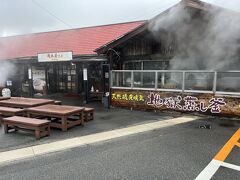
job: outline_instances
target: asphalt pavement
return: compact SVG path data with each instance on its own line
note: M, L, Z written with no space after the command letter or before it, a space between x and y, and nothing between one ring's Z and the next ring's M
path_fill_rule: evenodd
M73 180L82 179L86 180L119 179L158 179L181 180L195 179L198 175L208 164L220 150L224 145L238 129L240 125L228 126L221 126L217 118L211 122L212 129L202 129L198 126L207 123L204 119L170 127L162 128L157 130L141 133L83 146L45 155L0 165L0 179L22 179L26 180L39 179L68 179ZM214 175L212 179L239 179L240 172L227 168L221 167ZM240 162L239 156L240 152L239 147L235 147L228 157L226 161L239 166Z
M61 140L93 134L107 131L126 127L130 126L149 122L153 122L170 119L181 116L182 115L178 113L174 113L150 112L138 111L132 110L115 108L107 109L103 108L100 104L92 103L84 106L91 107L95 107L95 115L93 121L86 122L84 126L80 125L69 129L66 133L58 129L51 128L51 133L49 137L45 137L40 139L36 141L35 136L31 133L23 131L13 132L5 134L2 127L0 125L0 152L21 148L27 147L35 145L53 142ZM71 101L71 105L74 105Z

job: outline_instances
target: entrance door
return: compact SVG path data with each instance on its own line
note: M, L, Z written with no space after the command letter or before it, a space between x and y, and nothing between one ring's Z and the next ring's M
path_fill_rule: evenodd
M47 81L48 93L57 93L57 80L56 73L56 69L55 69L53 64L49 64L45 67L47 67Z
M75 63L74 65L70 64L60 64L56 66L57 82L57 90L58 92L67 93L77 93L77 85L76 67Z
M76 65L73 65L69 63L57 63L59 64L54 63L49 66L47 71L48 83L48 89L50 93L77 93L77 84Z

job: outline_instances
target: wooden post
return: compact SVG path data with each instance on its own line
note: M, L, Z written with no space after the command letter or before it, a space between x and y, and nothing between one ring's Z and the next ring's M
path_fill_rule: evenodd
M61 118L62 123L61 121L62 128L62 131L65 131L63 132L67 131L67 117L65 116Z

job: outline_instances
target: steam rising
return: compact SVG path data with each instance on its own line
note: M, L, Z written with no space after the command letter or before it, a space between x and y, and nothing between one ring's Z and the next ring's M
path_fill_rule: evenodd
M11 76L14 74L15 74L15 68L14 64L6 62L1 62L0 71L0 87L5 87L7 79L8 81L10 77Z
M191 8L186 8L181 4L171 9L168 13L161 15L149 25L149 29L153 34L156 40L168 46L168 52L175 48L173 57L170 61L170 68L173 69L186 70L190 69L199 70L240 70L240 13L233 12L229 10L225 10L213 9L209 11L200 10L202 11ZM240 1L238 5L240 7Z

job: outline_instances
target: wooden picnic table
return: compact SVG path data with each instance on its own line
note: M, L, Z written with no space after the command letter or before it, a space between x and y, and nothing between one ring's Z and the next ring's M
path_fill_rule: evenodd
M84 109L83 107L69 106L67 106L47 104L47 105L40 106L29 108L26 109L27 115L29 117L43 116L48 118L48 120L51 120L50 126L53 127L62 129L62 131L67 131L68 128L78 125L82 124L83 126L84 121L84 117L83 113ZM73 116L77 117L76 119L71 117L73 117Z
M2 100L0 100L0 106L10 107L17 108L27 108L32 107L39 106L47 104L54 104L54 100L44 99L27 98L19 97L11 97L10 99Z

